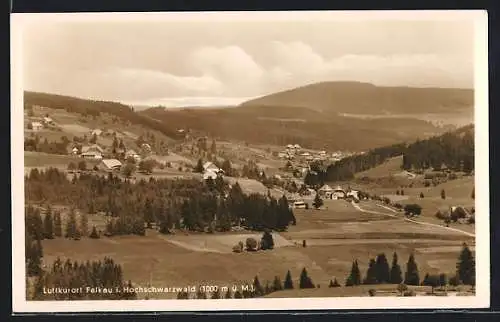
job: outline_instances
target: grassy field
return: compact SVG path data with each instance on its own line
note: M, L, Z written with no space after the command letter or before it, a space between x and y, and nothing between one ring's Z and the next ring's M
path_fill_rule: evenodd
M39 167L50 167L48 166L61 167L66 169L68 164L72 162L76 164L84 159L74 156L68 155L62 155L50 154L39 152L24 151L24 166L30 168ZM85 159L85 161L87 164L87 168L90 168L99 163L99 161Z
M145 237L134 236L106 237L96 240L85 238L79 241L60 239L43 241L46 264L58 257L68 257L81 261L101 259L105 256L110 256L123 266L125 278L143 286L151 281L153 286L173 286L180 287L205 284L223 286L240 285L252 280L257 274L262 284L270 282L277 276L284 280L286 272L290 270L296 286L302 268L306 268L315 284L319 284L322 290L327 289L330 279L337 278L340 284L344 283L354 259L358 259L362 275L365 275L369 259L382 252L391 260L393 252L398 252L400 265L404 271L409 254L414 252L422 279L425 273L442 273L453 274L462 242L471 240L443 229L424 227L384 216L369 215L373 219L366 221L364 215L345 202L334 205L330 204L328 210L301 210L296 213L297 225L290 227L289 232L279 234L273 233L276 249L266 251L235 253L231 252L232 246L250 236L259 239L261 234L249 233L202 234L196 233L187 235L180 232L173 235L164 235L149 229ZM365 286L357 288L341 288L328 291L331 296L364 296ZM307 291L276 292L269 296L309 296ZM101 215L89 216L89 222L103 229L105 221ZM163 298L174 297L175 294L154 295ZM301 247L305 238L308 247Z

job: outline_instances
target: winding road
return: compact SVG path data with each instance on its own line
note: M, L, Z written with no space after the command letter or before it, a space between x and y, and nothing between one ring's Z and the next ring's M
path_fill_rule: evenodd
M370 210L362 209L357 203L353 202L352 203L353 207L362 212L367 213L378 214L395 218L403 219L403 220L416 224L427 226L437 227L439 228L457 232L461 233L470 237L475 237L475 234L469 232L454 228L426 222L422 222L413 220L399 215L393 215L386 212L381 212ZM390 211L394 213L398 213L397 211L389 207L382 205L378 204L376 205L380 207Z

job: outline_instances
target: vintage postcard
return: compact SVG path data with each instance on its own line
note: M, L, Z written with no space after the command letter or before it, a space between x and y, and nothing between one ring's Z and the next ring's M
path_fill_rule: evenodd
M12 14L12 97L13 299L13 312L196 311L349 309L488 308L490 287L487 15L485 11L449 11L116 13Z

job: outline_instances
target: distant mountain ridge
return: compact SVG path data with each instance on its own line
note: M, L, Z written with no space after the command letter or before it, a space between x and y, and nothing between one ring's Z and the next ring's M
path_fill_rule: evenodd
M336 113L381 114L399 113L403 114L421 112L449 112L460 109L472 109L474 102L474 89L435 88L407 87L387 87L377 86L369 83L353 82L322 82L307 85L267 95L244 102L240 106L283 106L303 107L329 114Z

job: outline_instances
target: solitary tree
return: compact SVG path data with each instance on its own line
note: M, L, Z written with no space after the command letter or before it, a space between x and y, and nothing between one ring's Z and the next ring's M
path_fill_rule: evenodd
M284 285L283 289L292 289L294 288L292 279L290 270L288 270L285 278Z
M470 285L475 285L475 261L474 257L467 244L463 243L463 248L459 256L457 264L457 275L459 279L463 284Z
M347 279L345 285L348 286L360 285L361 283L361 275L358 264L357 260L355 260L352 265L350 274Z
M301 273L300 278L299 286L301 289L310 288L314 288L314 284L311 279L308 275L306 268L304 267Z
M422 191L420 194L420 198L424 198L424 195Z
M274 241L271 233L267 230L266 230L263 235L261 241L261 248L262 250L273 249L274 247Z
M93 239L97 239L101 237L99 235L98 233L95 224L92 229L92 231L90 235L88 236Z
M441 192L441 197L443 200L446 199L446 194L444 189L442 189Z

